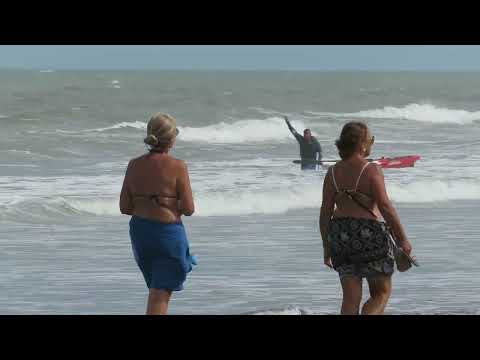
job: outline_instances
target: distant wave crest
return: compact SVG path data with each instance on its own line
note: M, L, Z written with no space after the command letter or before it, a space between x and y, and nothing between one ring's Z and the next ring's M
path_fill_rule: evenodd
M395 107L387 106L383 108L362 111L351 113L340 113L318 112L306 112L309 114L324 117L344 117L382 119L400 119L407 120L430 123L441 123L470 124L476 121L480 120L480 111L470 111L459 109L452 109L435 106L431 104L420 104L414 103L401 107Z

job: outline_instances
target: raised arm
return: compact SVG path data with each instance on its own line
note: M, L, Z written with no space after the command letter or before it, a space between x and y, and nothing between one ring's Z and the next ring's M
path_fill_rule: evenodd
M375 171L372 171L371 183L373 196L384 219L391 228L395 237L397 245L403 249L408 254L410 254L412 247L408 240L405 232L395 208L389 198L386 190L383 171L379 166L375 165Z
M295 137L299 141L304 138L299 134L298 133L295 128L291 125L290 121L289 121L287 116L284 116L285 121L290 131Z
M181 214L188 216L191 216L195 210L193 196L189 176L188 170L187 166L185 162L181 161L177 182L177 192L179 201L178 204L178 208Z
M133 211L133 204L132 199L131 192L129 188L129 180L128 180L131 167L131 162L129 162L124 179L121 191L119 204L120 210L121 213L127 215L132 215Z
M324 261L327 266L332 267L327 237L327 233L328 227L334 211L335 201L335 191L331 174L331 166L328 170L324 180L323 187L322 203L320 211L319 224L321 234L324 253Z

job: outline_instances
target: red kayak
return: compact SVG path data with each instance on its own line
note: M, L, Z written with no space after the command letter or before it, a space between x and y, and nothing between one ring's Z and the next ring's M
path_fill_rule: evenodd
M417 155L408 155L410 156L393 157L389 158L385 157L378 159L367 159L371 162L375 163L379 165L383 168L397 168L414 167L416 161L420 160L422 158ZM328 168L326 164L331 163L335 163L341 160L326 160L318 161L314 160L309 162ZM292 162L298 164L303 163L299 159Z
M409 155L411 156L406 156L390 158L382 158L374 160L371 161L378 164L383 168L395 168L414 167L416 161L418 161L421 157L417 155Z

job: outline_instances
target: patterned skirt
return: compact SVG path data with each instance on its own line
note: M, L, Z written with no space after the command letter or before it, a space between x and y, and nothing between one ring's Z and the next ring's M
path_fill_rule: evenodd
M334 268L339 274L340 278L351 276L363 278L370 278L379 275L391 275L394 271L394 260L393 245L390 241L386 223L370 219L344 217L346 218L335 218L330 221L328 229L328 244Z

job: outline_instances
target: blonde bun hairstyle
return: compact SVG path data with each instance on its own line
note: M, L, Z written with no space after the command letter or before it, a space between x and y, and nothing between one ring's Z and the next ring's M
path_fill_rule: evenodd
M158 113L152 116L147 126L147 136L144 140L144 143L148 145L152 148L156 148L162 150L166 150L172 147L175 139L177 135L176 124L176 120L171 116L167 114Z
M158 145L158 140L156 136L152 134L150 134L144 139L144 143L150 146L155 147Z

